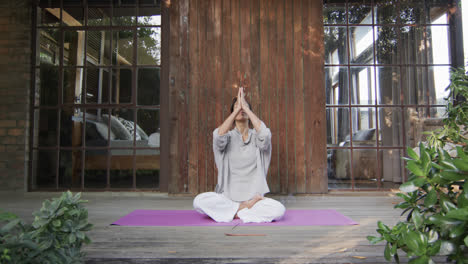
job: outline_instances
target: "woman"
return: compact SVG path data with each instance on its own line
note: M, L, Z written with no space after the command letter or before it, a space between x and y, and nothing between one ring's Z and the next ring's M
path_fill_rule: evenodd
M218 183L214 192L201 193L194 200L194 208L199 212L207 215L217 222L229 222L236 218L240 218L244 223L255 222L269 222L280 219L284 214L285 208L281 203L270 198L263 197L264 194L269 192L266 177L271 157L271 132L266 126L252 111L250 106L245 99L244 89L240 88L237 96L233 101L230 115L213 133L213 148L218 174ZM254 129L249 129L249 121L253 125Z

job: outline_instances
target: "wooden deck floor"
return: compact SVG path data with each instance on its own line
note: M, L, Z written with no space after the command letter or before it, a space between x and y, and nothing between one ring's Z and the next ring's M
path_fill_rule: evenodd
M90 201L87 205L89 212L89 219L95 226L90 235L93 243L83 249L87 254L87 263L276 263L280 264L293 263L386 263L383 257L384 245L370 245L365 236L375 234L376 224L379 219L392 226L399 220L400 211L392 208L400 200L391 193L332 193L327 195L272 197L283 202L288 209L334 209L358 222L357 226L261 227L225 227L130 227L110 226L109 224L126 214L136 209L192 209L192 197L169 197L163 194L141 193L84 193L84 198ZM60 195L56 193L28 193L22 194L0 193L0 208L17 214L27 221L32 221L31 213L40 208L41 200ZM259 233L267 235L260 237L227 237L224 233ZM443 258L439 258L437 263L443 263Z

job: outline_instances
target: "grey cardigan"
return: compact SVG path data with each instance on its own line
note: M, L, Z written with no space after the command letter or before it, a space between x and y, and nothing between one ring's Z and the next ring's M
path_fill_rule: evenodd
M248 200L257 193L263 195L269 192L266 178L271 158L271 132L262 121L259 133L254 129L249 129L249 139L247 144L254 144L249 147L255 147L256 149L257 167L256 172L249 183L252 184L251 193L247 192L241 201L237 199L235 200L240 202ZM231 186L229 185L231 176L230 165L232 161L229 157L233 155L242 155L242 153L237 153L229 147L229 143L235 144L241 142L244 144L242 137L239 132L234 129L229 131L223 135L218 135L218 128L213 131L213 149L215 161L218 171L218 182L214 192L223 194L232 200L233 200L229 192Z

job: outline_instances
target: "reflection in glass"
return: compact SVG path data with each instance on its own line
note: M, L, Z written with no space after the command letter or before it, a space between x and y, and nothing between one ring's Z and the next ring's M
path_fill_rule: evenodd
M60 42L61 44L60 32L56 29L40 29L37 31L39 44L39 49L37 53L36 65L38 66L44 64L49 65L53 65L58 66L59 64Z
M404 174L404 168L405 164L401 157L403 157L403 151L396 149L388 149L384 150L379 150L379 158L381 161L381 187L386 189L393 188L398 188L399 184L402 183L402 179Z
M415 108L411 107L407 109L405 115L405 129L404 133L406 133L406 145L413 148L418 146L419 142L423 141L427 135L423 134L424 130L425 123L429 118L428 112L427 108Z
M371 1L353 0L352 1L348 1L348 16L349 24L372 24L372 15L371 10L372 12L371 4L370 6Z
M428 23L435 24L447 24L449 23L447 17L448 19L447 13L448 15L448 8L447 1L445 0L426 0L426 5L427 5L426 9L429 10L429 19Z
M41 1L40 7L37 16L37 25L40 26L56 27L60 25L60 12L58 11L53 11L52 7L53 8L58 8L61 6L60 5L59 1L55 1L57 2L55 6L54 5L50 6L47 4L43 5L41 4L49 1Z
M352 104L371 105L375 104L375 80L374 67L350 67L351 91Z
M138 55L138 65L161 65L161 27L145 27L143 28L138 28L137 32L138 42L138 47L137 51Z
M66 150L60 150L59 175L59 188L77 188L81 187L81 176L82 172L81 167L82 154L81 150L72 150L74 151Z
M139 8L139 14L137 20L137 24L140 25L161 25L161 12L160 8ZM141 0L140 3L141 5Z
M379 108L378 118L379 124L379 146L389 146L398 147L403 146L403 134L402 127L403 129L402 118L402 110L399 108Z
M347 36L347 31L346 27L341 27L325 26L324 28L325 60L325 64L346 64L348 61Z
M83 90L84 92L83 85L83 74L84 70L80 67L81 68L64 68L63 73L63 88L62 92L63 98L63 103L68 104L79 104L83 102L84 97Z
M88 26L109 26L110 24L110 18L111 10L110 8L102 7L89 6L88 9Z
M56 188L56 182L57 160L57 151L55 150L51 151L47 150L34 150L32 157L32 164L33 164L31 184L32 189L41 188Z
M342 147L346 145L349 140L349 129L350 131L349 122L349 108L343 108L331 107L326 109L327 121L327 145L330 147L334 147L338 146Z
M119 31L113 32L113 36L112 39L113 43L112 48L113 48L112 55L112 64L115 65L129 65L129 66L133 64L133 44L134 46L133 37L134 33L130 30L126 30L124 31Z
M425 24L426 22L426 16L424 4L424 1L416 0L401 0L400 3L400 17L401 23L408 24Z
M427 67L402 67L401 71L402 89L404 93L404 104L426 104L428 92L433 91L433 83L428 84Z
M136 19L135 14L136 16L136 9L132 7L114 7L113 10L112 26L130 26L135 25Z
M63 57L63 65L68 66L68 65L73 66L83 66L84 59L85 31L64 31L64 41L63 48L64 46Z
M396 23L396 19L397 15L396 12L397 8L396 1L394 0L376 0L374 1L375 5L374 9L376 14L376 24L389 24Z
M353 175L355 183L355 188L362 189L374 189L378 188L378 170L377 151L374 149L353 149Z
M371 64L374 62L373 45L374 42L373 37L373 26L357 26L355 27L349 27L349 31L350 37L349 41L350 49L350 57L351 63L356 64Z
M115 133L109 127L108 119L104 117L108 115L108 109L86 109L86 113L84 116L84 123L83 120L83 115L80 116L79 120L85 124L84 131L85 129L85 145L95 147L103 147L108 146L110 140L115 140ZM90 154L97 154L98 152L102 152L101 155L107 153L103 151L96 151L96 152Z
M98 104L104 103L104 104L109 102L110 84L110 78L109 80L110 74L108 68L94 68L88 67L86 70L86 91L85 102L88 103L100 103Z
M160 68L143 68L145 69L140 68L138 71L138 101L138 105L160 105Z
M86 48L87 56L86 60L88 65L111 65L111 44L110 46L111 31L90 31L85 32L87 33L87 39Z
M84 25L84 8L82 7L64 7L62 11L62 16L63 26L80 26Z
M112 119L116 119L119 124L111 120L111 128L114 132L116 139L121 139L121 141L111 141L111 147L133 147L133 142L135 138L138 141L142 140L142 137L147 139L147 135L144 133L138 133L142 130L137 126L135 132L134 113L135 110L124 108L114 109L112 113ZM122 140L129 141L124 143Z
M329 2L333 2L331 1L323 1L325 2L323 6L323 20L324 24L346 24L346 7L344 3L326 3Z
M351 160L350 155L350 149L334 149L327 151L327 163L328 167L327 171L328 177L328 189L348 189L352 188L351 180L350 165L351 167L350 160Z
M429 57L429 63L434 64L450 64L449 47L449 26L432 26L428 28L428 42L427 40L429 53L428 55Z
M376 143L376 112L375 108L371 107L357 107L351 109L352 117L352 125L353 133L352 137L353 142L353 146L374 146Z
M349 104L349 80L348 71L347 67L338 67L334 66L332 67L325 67L325 75L326 101L327 104L338 105Z
M121 69L113 69L112 82L112 103L128 103L132 102L132 69L119 68Z
M402 62L404 64L424 64L427 62L426 57L426 48L424 36L425 35L425 31L424 27L416 26L408 27L402 27L400 30L401 34L400 35L401 42L405 49L401 50Z
M376 64L399 64L400 57L398 45L398 28L394 27L384 26L379 26L381 27L376 27L375 36L376 43L375 47L376 51Z
M444 105L446 104L445 98L449 97L449 92L447 88L450 84L450 66L432 66L428 68L429 82L428 90L429 88L429 104Z
M400 67L388 67L384 66L382 67L376 67L376 74L377 84L376 82L377 90L377 96L378 104L383 105L392 105L401 104L400 95Z
M42 64L39 69L36 69L36 93L38 96L36 103L36 106L38 100L41 106L53 106L58 104L58 97L59 75L58 68L54 66L47 64Z
M54 147L58 145L57 139L58 109L35 109L35 127L37 128L35 138L36 138L35 143L35 147L39 146L40 147Z

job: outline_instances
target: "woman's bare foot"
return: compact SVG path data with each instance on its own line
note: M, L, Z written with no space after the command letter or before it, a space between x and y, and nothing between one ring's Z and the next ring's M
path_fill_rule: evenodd
M239 206L238 212L243 209L247 208L249 209L253 207L258 201L265 199L264 197L258 194L256 194L253 198L247 201L242 202ZM234 218L239 218L237 214L237 212Z

